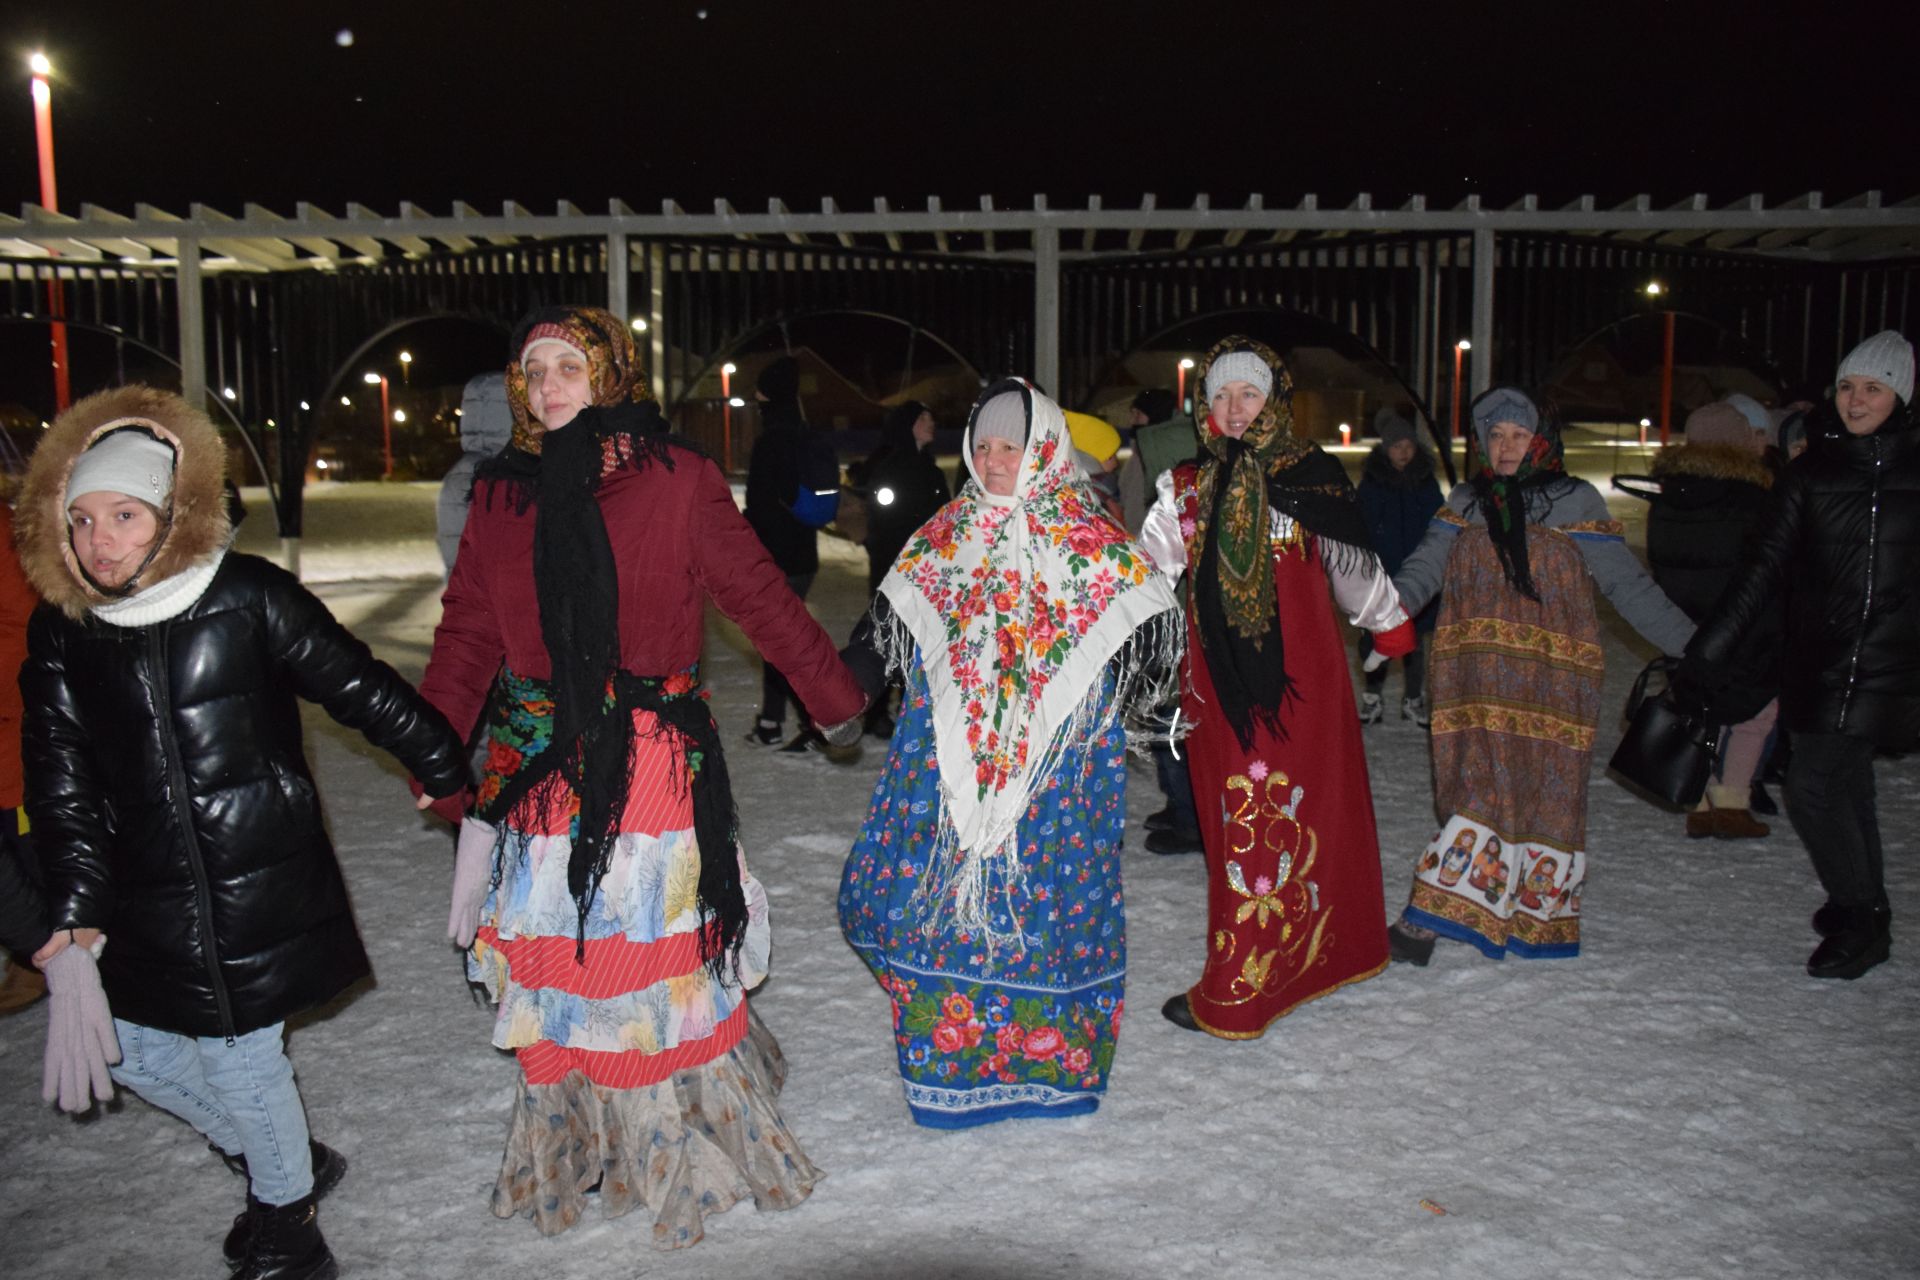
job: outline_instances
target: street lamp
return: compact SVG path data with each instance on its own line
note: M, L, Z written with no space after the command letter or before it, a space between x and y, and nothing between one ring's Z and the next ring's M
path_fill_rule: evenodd
M1465 353L1471 350L1471 342L1464 338L1455 343L1450 433L1450 443L1460 437L1461 432L1460 427L1462 400L1462 384L1463 360Z
M1181 409L1186 408L1185 385L1187 372L1195 367L1195 361L1191 358L1183 358L1178 362L1176 373L1177 379L1176 402Z
M413 358L410 352L403 350L398 355L398 359L401 364L403 372L403 383L410 386L410 368Z
M31 94L34 109L41 205L49 213L58 212L51 115L50 62L43 52L35 52L30 56ZM63 285L55 266L48 281L52 368L57 411L64 412L69 407L71 397Z
M1660 440L1663 447L1669 443L1671 423L1675 333L1675 314L1670 306L1662 306L1661 311L1663 322L1663 349L1659 416ZM1670 294L1659 280L1647 282L1643 292L1651 299L1658 300Z
M393 462L391 429L392 421L389 399L390 390L388 378L383 374L369 370L363 376L363 381L369 385L378 385L380 389L380 413L383 437L383 480L390 480L392 476Z
M730 379L738 370L733 362L725 362L721 368L723 411L723 467L727 473L731 474L731 415L734 405L730 387Z
M635 317L631 322L631 328L636 332L644 333L648 331L649 323L647 319L643 317Z

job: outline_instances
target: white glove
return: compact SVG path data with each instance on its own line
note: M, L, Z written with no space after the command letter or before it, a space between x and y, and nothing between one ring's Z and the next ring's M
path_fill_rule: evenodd
M859 740L864 730L864 714L858 714L846 720L820 729L821 736L828 745L838 750L854 746Z
M1387 664L1392 659L1377 649L1373 649L1363 663L1363 672L1370 673Z
M492 856L496 841L496 828L470 813L461 824L458 835L447 936L462 949L471 946L479 926L481 913L490 890Z
M96 1096L104 1102L114 1094L107 1065L121 1061L121 1052L93 954L84 946L69 945L47 960L43 968L49 990L49 1020L43 1072L43 1098L70 1112L87 1111Z

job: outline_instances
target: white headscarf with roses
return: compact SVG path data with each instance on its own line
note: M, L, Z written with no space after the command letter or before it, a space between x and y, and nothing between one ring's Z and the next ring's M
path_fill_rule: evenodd
M879 588L894 614L882 645L903 669L917 650L929 685L942 806L936 846L920 891L933 916L950 900L957 920L1001 943L1021 939L994 935L988 924L987 869L997 862L1009 888L1019 881L1017 826L1068 750L1108 731L1126 711L1150 709L1164 699L1176 677L1183 636L1176 597L1144 551L1107 513L1084 481L1061 409L1024 379L1008 379L988 388L970 415L965 458L972 480L910 539ZM1022 397L1027 430L1015 491L1006 497L989 494L973 462L972 442L983 405L1008 393ZM1102 674L1115 659L1117 687L1108 693Z

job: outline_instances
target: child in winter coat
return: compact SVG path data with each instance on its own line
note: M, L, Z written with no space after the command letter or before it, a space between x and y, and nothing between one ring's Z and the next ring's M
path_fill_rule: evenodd
M1382 412L1375 422L1380 441L1366 458L1356 495L1372 537L1373 546L1388 574L1395 574L1425 536L1428 525L1443 503L1433 455L1418 442L1413 423L1389 409ZM1424 694L1425 642L1433 629L1437 607L1431 603L1414 619L1418 645L1403 657L1402 716L1425 728L1430 719ZM1382 661L1367 668L1359 715L1364 724L1378 723L1384 715L1383 696L1389 663ZM1364 664L1373 651L1371 633L1360 633L1359 656Z
M285 1019L334 996L369 971L302 747L298 697L308 698L401 759L436 797L464 790L463 748L442 717L281 568L229 549L223 445L212 423L175 394L129 386L86 398L58 419L35 451L17 515L22 565L45 603L32 618L22 679L27 803L44 870L50 939L35 955L51 989L45 1096L74 1112L111 1093L110 1079L191 1124L251 1186L246 1208L225 1242L244 1279L333 1277L336 1265L317 1227L315 1202L346 1169L340 1155L312 1141L283 1040Z

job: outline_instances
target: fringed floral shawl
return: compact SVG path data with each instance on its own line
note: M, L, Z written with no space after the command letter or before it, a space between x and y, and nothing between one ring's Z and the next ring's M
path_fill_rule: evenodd
M923 892L936 913L951 887L957 922L986 934L986 867L996 862L1010 885L1019 879L1017 826L1057 766L1063 743L1106 730L1124 714L1145 722L1171 695L1183 643L1177 600L1144 551L1105 512L1080 476L1061 409L1023 379L1009 379L987 389L969 419L967 464L973 479L912 537L879 588L892 613L880 629L879 645L898 668L920 654L931 696L942 805L939 840ZM1010 391L1023 396L1029 427L1015 494L1005 498L986 493L969 447L981 404ZM1115 663L1118 694L1102 697L1102 674Z

